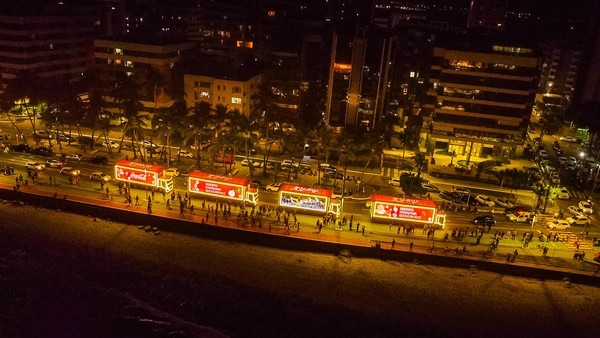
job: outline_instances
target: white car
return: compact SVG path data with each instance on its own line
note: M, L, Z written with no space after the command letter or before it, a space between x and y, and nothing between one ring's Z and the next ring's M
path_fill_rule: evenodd
M60 174L70 176L77 176L80 174L80 170L76 169L72 167L64 167L60 169Z
M252 163L252 166L255 167L259 167L260 165L260 163L252 160L245 159L241 161L241 165L244 166L249 166L250 163Z
M180 150L177 155L183 158L193 158L193 154L190 152L186 150Z
M577 164L577 159L574 157L570 157L567 159L567 163L569 166L573 166Z
M177 177L181 175L181 174L178 168L176 168L172 167L165 170L164 175L168 177Z
M143 141L142 144L144 148L155 148L159 146L149 141Z
M592 214L593 212L593 208L591 203L587 201L580 201L578 205L580 209L582 209L583 212L587 214Z
M25 164L25 169L27 170L31 170L40 171L44 170L45 166L43 164L36 162L29 162Z
M439 193L440 191L441 190L437 187L431 184L427 183L422 183L421 185L423 189L424 189L428 192L432 192Z
M47 160L46 163L46 167L55 168L61 168L64 164L61 160L55 159L51 160Z
M500 207L509 208L514 206L514 203L507 199L497 198L495 199L494 200L495 204Z
M563 187L562 186L561 191L558 195L558 199L565 200L571 199L570 198L570 194L567 188Z
M573 137L569 136L565 136L567 137L560 137L561 142L562 141L571 142L577 142L577 139Z
M583 215L574 215L576 216L569 217L565 220L572 226L573 225L588 225L590 222L589 218L587 216Z
M470 190L468 188L460 186L453 186L452 189L453 192L456 192L462 194L469 194L470 192Z
M77 154L67 154L64 156L66 160L81 161L82 157L81 155Z
M549 229L554 231L555 230L568 230L571 228L570 227L569 223L565 220L553 220L555 221L548 222L546 226Z
M280 190L281 184L280 182L275 182L277 183L273 183L266 186L265 188L267 191L276 192Z
M92 174L91 172L90 178L91 180L100 181L109 182L111 179L112 178L108 175L102 172L93 172Z
M567 211L573 215L578 215L583 214L583 210L577 206L576 205L572 205L567 208Z
M108 141L104 141L102 144L102 146L108 148L117 149L119 147L118 143L110 140Z
M493 207L495 206L495 202L489 197L485 195L477 195L475 198L477 202L483 205L485 205L489 207Z
M514 222L529 222L531 217L532 216L528 213L525 213L516 215L511 213L510 213L506 215L509 221Z

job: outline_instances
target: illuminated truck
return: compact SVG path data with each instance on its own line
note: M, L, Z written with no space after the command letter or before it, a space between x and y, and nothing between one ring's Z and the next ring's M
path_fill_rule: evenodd
M173 190L173 177L165 176L164 171L164 167L160 166L135 162L127 160L120 160L115 165L115 180L122 182L126 182L135 186L144 186L153 190L162 191L167 193Z
M438 210L435 202L431 200L377 195L372 195L370 202L370 214L373 221L392 222L413 222L432 226L443 229L445 226L446 217L444 212Z
M318 213L332 213L339 216L340 212L340 204L338 200L332 198L333 190L299 186L288 184L282 184L279 193L279 206Z
M258 189L251 186L251 181L243 178L225 176L196 171L189 173L188 182L188 191L191 193L200 194L206 196L225 199L230 201L234 201L246 203L253 205L258 204Z

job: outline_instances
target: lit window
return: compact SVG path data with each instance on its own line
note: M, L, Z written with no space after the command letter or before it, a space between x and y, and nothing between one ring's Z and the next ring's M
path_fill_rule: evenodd
M269 10L267 13L268 16L271 17L275 16L276 14L276 12L272 10Z
M200 92L200 97L203 98L210 98L210 96L208 92Z
M232 97L231 102L233 104L242 104L242 99L238 97Z
M115 48L114 54L124 55L123 54L123 50L119 48Z

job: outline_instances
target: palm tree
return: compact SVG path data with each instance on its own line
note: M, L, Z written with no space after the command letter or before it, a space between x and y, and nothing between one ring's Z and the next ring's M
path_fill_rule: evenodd
M251 179L252 178L254 169L253 161L250 161L249 154L250 156L250 150L253 146L257 138L255 131L256 124L253 124L251 120L247 117L237 110L231 111L232 128L230 132L234 135L237 135L233 138L234 144L241 143L243 144L244 153L249 164L249 170ZM266 167L266 162L262 164Z
M137 86L130 77L124 74L119 74L112 94L119 108L120 116L126 120L123 131L119 147L119 153L121 151L125 136L128 136L131 140L131 144L135 160L137 157L137 152L139 145L139 140L143 138L143 136L146 124L139 115L139 111L143 107L139 101ZM144 156L143 151L140 150L140 155L143 160Z
M206 127L210 119L211 105L207 102L200 102L188 110L187 119L187 124L191 127L192 131L188 138L193 140L193 145L196 150L196 166L200 169L200 162L202 155L202 142L205 137L212 138L212 133L209 137Z
M314 140L316 144L317 156L318 170L320 167L320 153L325 149L325 162L328 163L329 153L329 146L333 139L332 134L328 126L324 123L320 123L316 129L310 131L308 135L310 139ZM318 185L322 184L321 183L321 174L319 170L318 175Z

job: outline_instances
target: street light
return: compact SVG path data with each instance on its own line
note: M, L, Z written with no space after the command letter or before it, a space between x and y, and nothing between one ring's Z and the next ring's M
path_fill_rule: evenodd
M580 152L579 154L581 159L581 162L582 164L585 157L585 152Z

